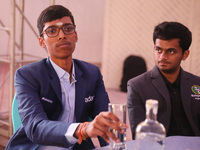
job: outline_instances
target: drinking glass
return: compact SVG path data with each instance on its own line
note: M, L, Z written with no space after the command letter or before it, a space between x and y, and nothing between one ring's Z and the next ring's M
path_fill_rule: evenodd
M117 143L112 140L111 141L109 145L109 148L112 150L125 150L126 148L126 129L124 126L123 130L124 128L124 133L122 134L117 131L113 129L110 129L110 130L120 141L121 142ZM125 124L126 124L126 104L113 104L109 103L108 106L108 110L114 114L119 118L119 120Z

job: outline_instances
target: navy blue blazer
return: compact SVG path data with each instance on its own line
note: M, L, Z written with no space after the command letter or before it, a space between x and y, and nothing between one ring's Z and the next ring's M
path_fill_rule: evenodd
M70 124L68 123L57 121L60 115L62 110L61 95L61 87L59 79L55 71L50 62L49 58L40 61L25 65L20 68L16 71L15 78L15 87L17 95L18 107L20 117L22 121L22 125L14 134L9 141L6 149L13 150L32 150L36 149L40 145L47 145L51 146L68 147L72 145L66 139L64 134L65 134ZM98 67L88 63L79 60L73 59L75 67L75 78L77 81L75 84L75 110L76 122L82 122L87 121L91 118L94 119L96 115L103 111L108 111L108 106L109 100L103 81L102 76ZM95 148L89 137L85 142L84 140L80 146L78 143L75 144L74 149L90 149ZM104 140L100 140L103 147L107 144Z
M135 139L135 130L137 125L146 118L145 108L145 104L147 99L155 99L159 101L158 113L157 117L158 121L163 124L168 133L169 124L171 119L171 102L169 93L164 81L156 65L152 70L129 80L128 83L127 103L130 125L132 132L132 138ZM193 131L196 136L200 136L200 81L200 77L196 76L181 69L181 73L180 88L183 107L191 127Z

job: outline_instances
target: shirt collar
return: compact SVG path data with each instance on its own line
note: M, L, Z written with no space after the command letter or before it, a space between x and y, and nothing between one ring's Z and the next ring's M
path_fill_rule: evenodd
M181 73L181 69L179 73L179 74L175 82L171 83L169 82L161 72L159 73L161 74L166 85L177 85L175 86L180 87L180 83ZM160 71L160 70L159 69L159 71Z
M69 73L64 70L56 64L50 59L50 61L57 74L60 80L65 74L68 76L69 76ZM72 61L72 82L76 81L75 80L75 66L73 60Z

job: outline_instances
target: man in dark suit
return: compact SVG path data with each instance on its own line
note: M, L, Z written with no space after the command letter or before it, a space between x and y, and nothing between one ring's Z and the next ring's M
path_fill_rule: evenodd
M36 150L81 149L85 150L95 148L90 138L93 137L101 136L100 143L103 146L110 142L110 138L117 142L120 142L109 130L110 127L117 130L122 133L123 131L121 122L119 120L114 114L107 112L109 100L107 95L99 68L93 65L76 59L72 59L72 53L74 52L76 43L78 39L73 16L69 10L60 5L53 5L45 9L39 16L37 24L40 35L39 39L40 45L48 51L49 57L40 61L26 65L17 70L15 77L15 85L19 112L22 123L20 127L11 138L6 148L10 150ZM88 122L90 118L92 121Z
M158 113L157 117L158 121L162 123L166 129L167 136L177 135L188 136L200 136L200 78L187 72L183 70L180 66L182 60L186 60L189 54L189 49L192 39L191 33L188 28L181 24L177 22L163 22L155 27L153 35L154 47L154 54L155 62L156 66L150 71L132 79L128 81L127 89L128 87L127 104L129 117L132 134L132 138L135 139L135 130L137 125L146 118L145 111L145 104L146 100L150 99L154 99L158 100L159 104Z

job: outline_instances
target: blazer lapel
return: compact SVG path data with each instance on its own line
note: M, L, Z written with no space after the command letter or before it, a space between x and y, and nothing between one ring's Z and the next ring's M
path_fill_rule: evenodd
M47 67L50 77L51 78L50 83L56 94L59 100L62 101L61 87L59 78L58 77L54 69L53 68L53 67L50 62L49 58L47 58L46 63L47 63Z
M163 97L166 102L167 106L166 105L167 110L166 110L167 112L166 113L167 117L166 115L167 118L162 118L163 122L166 126L166 130L168 130L170 120L169 120L171 116L171 102L169 93L166 85L165 84L165 83L157 67L155 66L152 70L151 75L152 83L158 91Z
M77 66L75 61L74 60L75 72L75 76L77 77L75 77L77 81L76 82L75 89L76 87L75 94L75 109L76 121L79 122L83 120L84 119L83 116L84 114L82 113L83 111L85 100L85 95L86 91L87 81L84 77L83 79L83 73L79 67Z
M152 82L152 83L157 89L167 102L167 104L169 104L171 106L170 96L169 95L168 90L162 77L159 71L158 72L158 68L155 66L152 70L151 74Z

